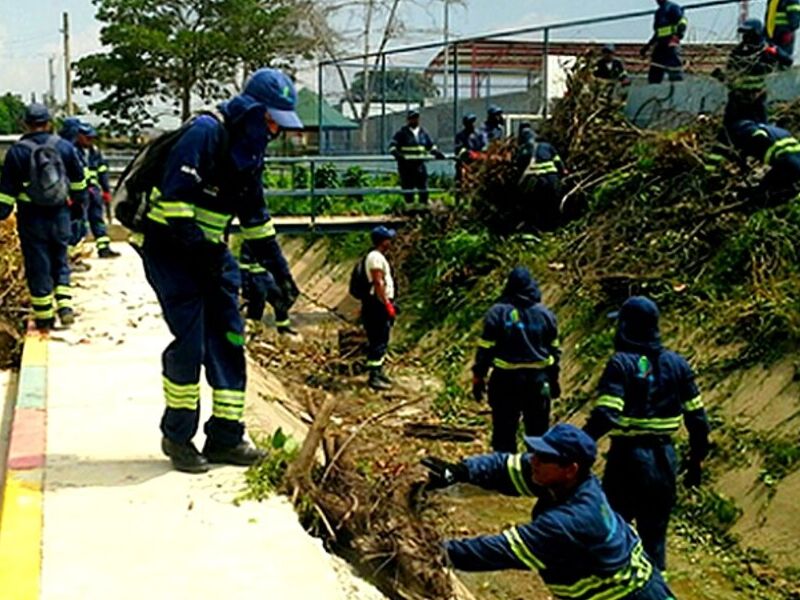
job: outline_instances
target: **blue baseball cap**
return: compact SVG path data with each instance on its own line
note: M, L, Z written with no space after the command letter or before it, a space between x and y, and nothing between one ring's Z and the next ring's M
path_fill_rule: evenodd
M582 430L570 424L561 423L552 427L542 437L525 436L524 441L529 450L536 454L540 454L566 461L575 462L583 466L591 466L595 461L597 454L597 446L594 440Z
M487 113L488 115L493 116L499 115L503 114L503 109L497 105L493 105L488 108Z
M396 230L381 225L374 227L371 231L371 236L373 243L387 239L392 239L396 237Z
M95 128L89 124L81 122L78 128L78 133L84 135L88 137L97 137L97 132Z
M24 122L31 125L42 124L51 121L51 116L49 110L45 105L38 103L31 103L26 108L24 116Z
M303 129L303 124L296 112L297 102L297 94L294 83L286 74L279 70L270 68L261 68L253 73L246 83L243 91L245 95L249 96L265 106L276 123L285 129Z

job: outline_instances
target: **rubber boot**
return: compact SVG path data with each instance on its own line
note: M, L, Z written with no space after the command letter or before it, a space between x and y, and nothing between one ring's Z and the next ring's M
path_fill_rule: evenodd
M103 259L107 259L119 257L120 253L113 250L108 246L105 246L98 249L98 257Z
M200 453L192 442L181 444L164 437L161 446L163 453L170 458L173 468L179 471L190 473L204 473L208 471L210 467L206 458Z
M250 466L264 459L266 454L263 450L259 449L247 441L243 440L237 445L225 448L215 447L207 442L203 449L203 454L208 461L212 463L220 463L241 466Z
M381 370L378 368L372 368L369 372L368 385L372 388L376 390L388 390L392 387L391 383L381 378Z
M66 328L74 324L75 318L73 309L69 307L62 307L57 310L57 313L61 326Z
M393 380L386 374L382 366L377 371L377 375L378 379L379 379L387 384L391 385L393 384Z
M55 318L48 318L46 319L35 319L34 321L35 327L38 331L43 332L47 332L51 330L54 326L55 322Z

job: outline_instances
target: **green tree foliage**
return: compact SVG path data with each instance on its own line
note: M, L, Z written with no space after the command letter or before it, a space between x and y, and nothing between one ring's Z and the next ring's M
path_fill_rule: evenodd
M433 81L422 74L404 69L387 69L385 76L385 93L387 102L420 102L427 98L438 96L439 92ZM350 88L350 93L354 101L365 101L365 81L364 72L359 72L353 78ZM381 101L383 88L380 70L370 71L369 84L371 90L370 101Z
M0 98L0 134L6 134L17 133L21 131L21 125L25 110L25 105L20 98L8 93Z
M305 55L313 48L315 41L304 34L298 17L302 0L92 0L98 8L97 19L104 23L99 38L108 51L87 56L77 62L76 86L84 88L97 87L107 95L89 107L104 117L115 131L134 130L151 125L159 106L173 106L173 113L184 119L190 117L192 99L197 98L207 103L229 95L229 86L241 81L242 73L264 65L285 66L298 56Z

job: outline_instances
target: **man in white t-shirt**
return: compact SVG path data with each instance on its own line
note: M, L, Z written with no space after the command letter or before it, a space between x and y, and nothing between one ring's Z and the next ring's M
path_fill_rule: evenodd
M368 384L374 389L387 390L391 388L391 381L383 372L383 365L392 326L396 316L396 310L393 302L395 295L395 287L389 263L385 255L393 239L396 235L396 231L381 225L374 228L371 232L373 247L365 259L365 273L370 282L369 293L362 302L362 319L368 339L367 360L366 364L369 372Z

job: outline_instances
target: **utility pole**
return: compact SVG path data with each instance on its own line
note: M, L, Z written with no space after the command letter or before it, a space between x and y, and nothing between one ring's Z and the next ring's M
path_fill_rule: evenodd
M48 64L49 98L48 103L52 109L55 104L55 69L54 65L56 56L52 56L48 58Z
M66 99L66 112L67 116L72 116L73 105L72 102L72 81L71 66L70 45L69 22L69 16L67 12L63 12L63 27L62 32L64 40L64 59L65 77Z

